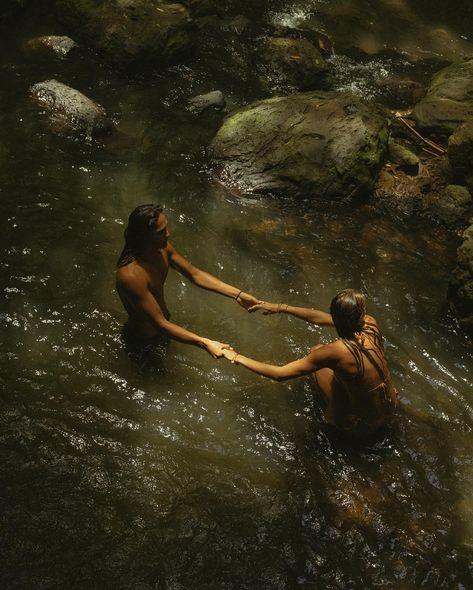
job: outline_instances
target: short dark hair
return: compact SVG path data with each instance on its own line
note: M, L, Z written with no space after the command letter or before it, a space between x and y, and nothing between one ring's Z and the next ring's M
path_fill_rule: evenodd
M364 318L366 311L366 303L365 296L359 291L352 289L345 289L336 294L331 303L330 311L337 333L343 338L351 338L356 332L360 332L363 328L364 324Z
M142 251L147 238L151 232L155 230L156 222L163 211L163 206L154 204L144 204L135 208L131 213L128 219L128 223L124 233L125 245L117 263L117 267L124 266L138 257Z

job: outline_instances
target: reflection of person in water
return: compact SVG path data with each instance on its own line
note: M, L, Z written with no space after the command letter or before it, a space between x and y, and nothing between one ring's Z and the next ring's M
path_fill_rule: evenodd
M307 356L282 366L271 365L248 358L232 350L223 350L224 357L261 375L280 381L311 374L325 399L326 405L325 418L340 431L354 435L367 435L375 432L388 423L395 407L398 393L392 383L379 328L375 319L365 313L365 298L361 293L352 289L345 289L336 295L331 302L330 314L322 311L271 303L261 302L251 307L249 311L263 310L264 314L286 313L318 326L334 326L339 338L329 344L314 346Z
M222 357L222 349L228 346L198 335L170 321L170 316L164 297L164 285L170 265L198 287L210 290L236 300L238 304L246 309L259 301L254 297L193 266L168 242L169 234L168 221L159 205L147 204L138 207L131 213L125 233L125 245L117 263L116 278L116 287L124 307L128 313L128 320L125 329L125 335L144 344L163 336L204 348L213 358Z

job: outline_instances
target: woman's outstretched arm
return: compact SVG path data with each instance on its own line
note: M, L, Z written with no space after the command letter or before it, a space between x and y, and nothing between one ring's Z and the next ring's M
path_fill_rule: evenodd
M324 367L329 367L333 368L337 363L337 352L332 343L311 350L307 356L281 366L264 363L245 356L231 350L222 349L223 356L235 364L241 365L258 374L267 377L276 381L284 381L306 375Z
M261 302L252 306L247 310L252 313L259 310L263 310L263 314L266 315L278 313L285 313L304 320L310 323L321 326L329 326L333 327L334 325L331 315L329 313L319 310L292 306L282 303L273 303Z

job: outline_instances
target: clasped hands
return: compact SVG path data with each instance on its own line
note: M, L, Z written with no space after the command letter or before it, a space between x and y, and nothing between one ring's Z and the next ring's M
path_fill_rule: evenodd
M236 298L237 303L244 308L250 313L255 312L259 310L263 310L263 315L267 315L281 312L281 304L277 304L269 303L263 300L259 300L252 295L245 292L241 291Z

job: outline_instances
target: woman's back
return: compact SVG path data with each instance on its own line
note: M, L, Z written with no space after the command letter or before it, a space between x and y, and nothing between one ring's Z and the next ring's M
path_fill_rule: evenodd
M337 342L340 356L337 365L333 371L332 395L327 410L326 419L342 430L355 434L369 434L387 423L395 407L398 393L392 384L382 341L382 336L374 318L366 316L362 330L354 334L352 338L340 338Z

